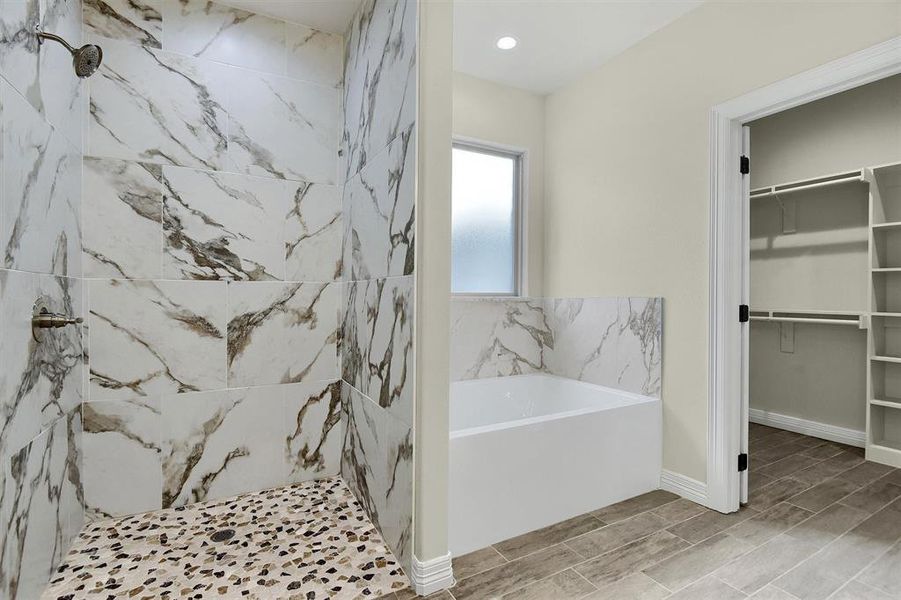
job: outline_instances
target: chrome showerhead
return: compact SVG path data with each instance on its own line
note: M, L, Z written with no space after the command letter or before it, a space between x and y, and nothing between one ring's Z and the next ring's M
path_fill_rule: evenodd
M80 78L85 78L91 76L99 67L102 61L103 52L99 46L92 44L88 44L76 49L62 38L54 34L37 31L36 34L41 43L46 39L52 40L59 43L69 50L73 57L73 65L76 75Z
M73 64L77 77L84 78L91 76L101 65L103 55L101 47L93 44L87 44L76 50L73 54Z

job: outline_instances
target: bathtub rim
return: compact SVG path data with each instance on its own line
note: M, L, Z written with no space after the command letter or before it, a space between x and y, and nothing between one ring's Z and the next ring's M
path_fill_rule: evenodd
M538 423L555 421L577 416L610 410L626 409L632 406L651 403L661 403L661 398L626 391L611 387L545 373L529 373L508 376L472 379L456 381L451 383L451 390L456 385L473 385L481 382L505 380L539 376L545 378L574 383L595 390L611 393L631 401L626 405L613 407L603 406L583 408L547 414L542 416L528 417L492 424L449 431L449 440L453 440L519 427L524 427ZM453 394L449 400L453 403Z

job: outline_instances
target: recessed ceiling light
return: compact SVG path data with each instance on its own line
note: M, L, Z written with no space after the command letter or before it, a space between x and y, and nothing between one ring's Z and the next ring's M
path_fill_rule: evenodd
M505 36L498 39L496 43L498 48L504 50L508 50L513 49L517 44L517 40L514 38L509 36Z

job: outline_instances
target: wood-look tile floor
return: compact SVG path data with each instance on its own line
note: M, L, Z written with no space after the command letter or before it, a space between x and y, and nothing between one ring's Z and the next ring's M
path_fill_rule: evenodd
M674 600L726 600L746 598L761 600L882 600L901 598L901 471L863 460L863 450L754 424L750 428L751 501L737 513L723 515L663 491L655 491L456 558L453 562L457 584L453 589L431 596L443 600L469 600L487 598L542 600L635 600L668 598ZM382 597L386 600L405 600L416 597L408 590Z

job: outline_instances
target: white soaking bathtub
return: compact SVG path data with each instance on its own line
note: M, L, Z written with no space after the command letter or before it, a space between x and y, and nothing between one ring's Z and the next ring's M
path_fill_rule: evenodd
M449 537L451 554L457 556L658 488L661 469L662 421L660 400L574 380L535 374L454 382L451 386L450 407Z

